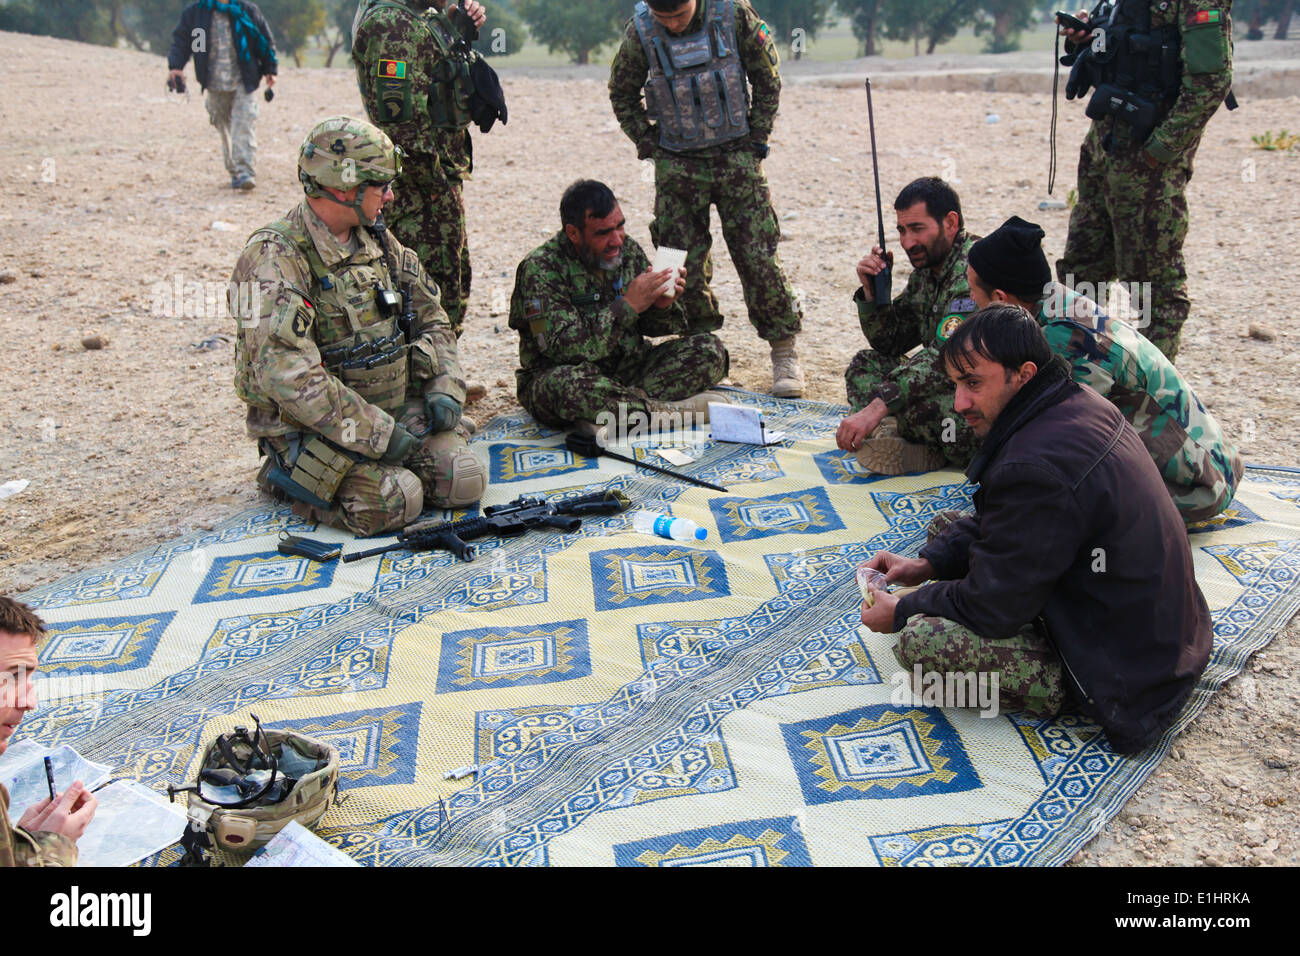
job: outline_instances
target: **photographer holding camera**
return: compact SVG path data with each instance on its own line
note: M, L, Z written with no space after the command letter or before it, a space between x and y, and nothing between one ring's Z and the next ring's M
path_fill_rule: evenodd
M199 0L185 7L174 30L168 56L168 90L185 93L183 68L193 54L196 79L207 95L206 103L210 121L221 135L224 162L234 189L249 190L255 188L254 171L256 140L254 127L259 109L255 94L263 78L267 87L265 98L270 102L278 68L274 40L269 26L257 5L247 0Z
M1101 287L1113 280L1151 283L1149 324L1141 330L1172 362L1177 354L1180 332L1190 308L1182 248L1187 229L1186 187L1203 130L1221 103L1236 107L1231 97L1232 55L1230 5L1217 6L1218 0L1104 0L1090 13L1057 16L1068 51L1061 64L1071 67L1066 99L1088 97L1086 113L1094 121L1082 145L1077 180L1078 199L1071 215L1066 250L1056 265L1057 279L1070 286L1085 281Z

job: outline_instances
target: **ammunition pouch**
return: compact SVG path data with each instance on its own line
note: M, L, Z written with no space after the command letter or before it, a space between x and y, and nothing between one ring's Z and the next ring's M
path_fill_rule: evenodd
M329 509L340 485L355 463L355 459L348 453L338 448L319 435L313 435L304 440L297 433L286 436L290 446L288 460L281 456L269 441L262 439L258 446L268 458L261 475L273 490L289 500L300 501L321 509Z
M1160 111L1157 104L1112 84L1102 84L1096 90L1088 102L1085 112L1090 119L1099 120L1109 116L1128 125L1132 132L1132 139L1135 144L1144 143L1156 126Z
M390 335L381 339L349 343L322 350L321 355L325 368L366 401L392 414L396 413L404 403L408 379L407 348L404 335L394 321L394 328Z

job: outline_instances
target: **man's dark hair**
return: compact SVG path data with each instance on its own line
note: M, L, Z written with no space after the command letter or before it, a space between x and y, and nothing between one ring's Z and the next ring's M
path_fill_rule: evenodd
M1044 368L1052 359L1054 355L1038 322L1021 307L1007 305L991 305L963 321L940 348L938 363L943 368L951 367L961 373L971 371L976 356L998 363L1006 369L1008 378L1026 362L1034 362L1038 369Z
M945 216L950 212L956 212L958 216L958 229L965 228L959 199L955 191L943 180L937 177L922 177L913 181L903 188L895 200L894 207L896 211L903 211L918 203L924 202L928 216L941 224Z
M603 219L611 214L617 202L615 195L609 187L599 181L591 180L579 180L570 185L563 194L560 205L561 225L573 225L581 231L584 227L586 219L589 215L598 219Z
M26 635L31 637L35 643L39 643L45 636L46 628L44 623L29 606L4 596L0 596L0 632L19 636Z
M662 13L670 13L675 11L686 4L690 0L646 0L648 7L652 10Z

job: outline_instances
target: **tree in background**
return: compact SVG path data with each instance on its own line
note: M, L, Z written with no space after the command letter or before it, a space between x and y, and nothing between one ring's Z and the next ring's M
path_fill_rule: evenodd
M984 46L984 53L1003 53L1020 49L1020 32L1034 25L1037 15L1037 0L982 0L975 21L975 35L989 34Z
M754 6L772 30L775 40L786 48L795 59L799 59L807 49L807 45L828 22L831 16L832 0L757 0Z
M277 51L291 55L296 66L302 67L302 53L309 39L321 32L325 25L326 15L322 0L256 0L273 33Z
M352 38L352 25L359 0L327 0L328 4L326 22L319 35L320 46L327 51L325 67L331 67L338 52L350 54Z
M926 54L932 54L937 46L953 38L962 27L973 21L981 0L884 0L880 13L884 36L890 40L913 41L914 55L920 55L920 44L923 39L927 42Z
M874 56L879 52L876 48L876 36L881 6L889 0L837 0L837 9L840 14L848 17L853 35L861 42L860 56Z
M603 46L617 40L630 11L630 5L622 0L516 0L519 13L527 24L534 39L545 44L551 52L561 51L570 56L573 63L588 64L592 53Z
M22 0L0 7L0 29L32 34L44 35L103 45L112 45L116 38L112 26L112 5L104 0Z

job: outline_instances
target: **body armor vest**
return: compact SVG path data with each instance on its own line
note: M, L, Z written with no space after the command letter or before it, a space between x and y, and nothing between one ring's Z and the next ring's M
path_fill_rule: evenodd
M650 65L645 87L647 114L658 126L660 147L678 152L722 144L748 136L748 89L737 46L733 0L711 0L701 31L678 37L671 35L652 15L644 0L635 7L634 16L637 32Z
M1178 27L1172 24L1152 29L1150 0L1117 0L1109 12L1104 51L1093 51L1093 58L1097 61L1099 84L1110 83L1162 106L1167 106L1178 94L1181 80L1180 37ZM1107 16L1104 7L1101 16Z
M281 219L264 228L290 241L307 259L313 277L312 302L316 311L315 336L324 367L370 403L396 416L404 403L408 377L407 339L399 326L395 308L390 316L380 306L380 291L392 289L389 271L382 259L358 261L356 255L332 270L326 267L309 236L288 219Z
M432 7L423 12L416 12L406 5L390 0L378 0L359 7L353 26L354 36L357 28L372 11L385 7L393 7L406 11L432 38L438 50L438 57L428 78L429 86L427 92L429 120L436 129L466 130L472 120L470 104L474 88L470 68L472 51L444 13Z

